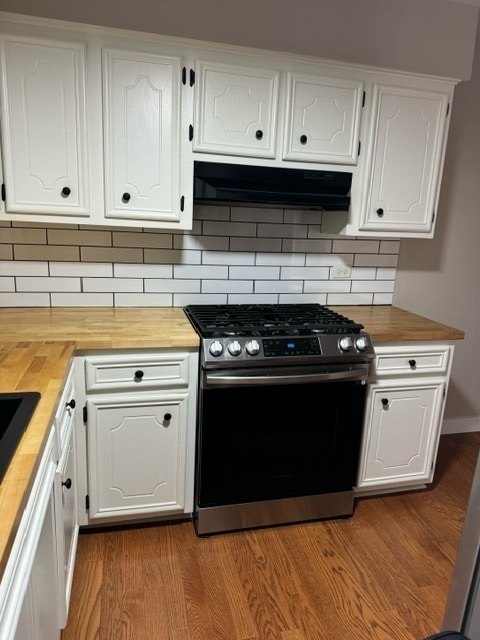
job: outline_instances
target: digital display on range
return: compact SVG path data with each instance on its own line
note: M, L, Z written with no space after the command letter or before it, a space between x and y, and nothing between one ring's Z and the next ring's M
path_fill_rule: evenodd
M263 344L264 356L267 357L289 356L310 355L322 355L318 338L291 338L269 339L263 338Z

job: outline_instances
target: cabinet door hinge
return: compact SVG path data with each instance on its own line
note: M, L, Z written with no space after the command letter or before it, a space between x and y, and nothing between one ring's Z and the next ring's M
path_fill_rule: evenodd
M6 184L2 183L1 188L1 198L4 203L6 200L6 190L5 185Z
M190 86L192 87L194 85L195 81L195 71L192 69L190 69Z
M190 124L189 127L189 141L191 142L193 139L194 134L194 130L193 125Z
M360 156L361 148L361 141L359 140L358 144L358 148L357 157Z
M83 408L83 422L86 423L87 423L88 419L88 413L86 404Z
M87 511L89 510L90 506L89 496L88 493L85 497L85 507Z
M182 213L184 211L185 199L185 198L182 194L180 201L180 209Z
M363 91L362 104L362 108L364 108L365 104L366 97L366 93L367 92Z

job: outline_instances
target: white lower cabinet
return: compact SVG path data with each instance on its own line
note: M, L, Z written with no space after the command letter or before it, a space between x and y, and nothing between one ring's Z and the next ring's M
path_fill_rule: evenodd
M80 524L90 524L176 516L191 512L193 508L193 493L196 391L198 357L196 351L161 350L153 352L119 352L103 355L89 355L79 360L85 392L82 429L78 429L77 438L80 474L84 479L78 497L86 505Z
M424 484L432 482L454 346L422 343L417 344L381 346L375 348L376 356L369 382L364 431L357 487L357 493L374 492Z

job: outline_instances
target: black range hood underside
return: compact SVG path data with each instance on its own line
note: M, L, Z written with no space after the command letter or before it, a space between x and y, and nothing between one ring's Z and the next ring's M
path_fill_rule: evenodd
M349 209L352 174L348 172L293 169L194 161L194 202L201 204L231 204L239 206L255 205L265 207L281 207L286 208L341 211Z

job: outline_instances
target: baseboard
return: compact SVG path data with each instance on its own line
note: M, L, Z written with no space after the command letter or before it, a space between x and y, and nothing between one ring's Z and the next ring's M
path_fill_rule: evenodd
M472 418L448 419L444 419L441 432L442 435L449 434L459 433L472 432L480 431L480 417L476 417Z

